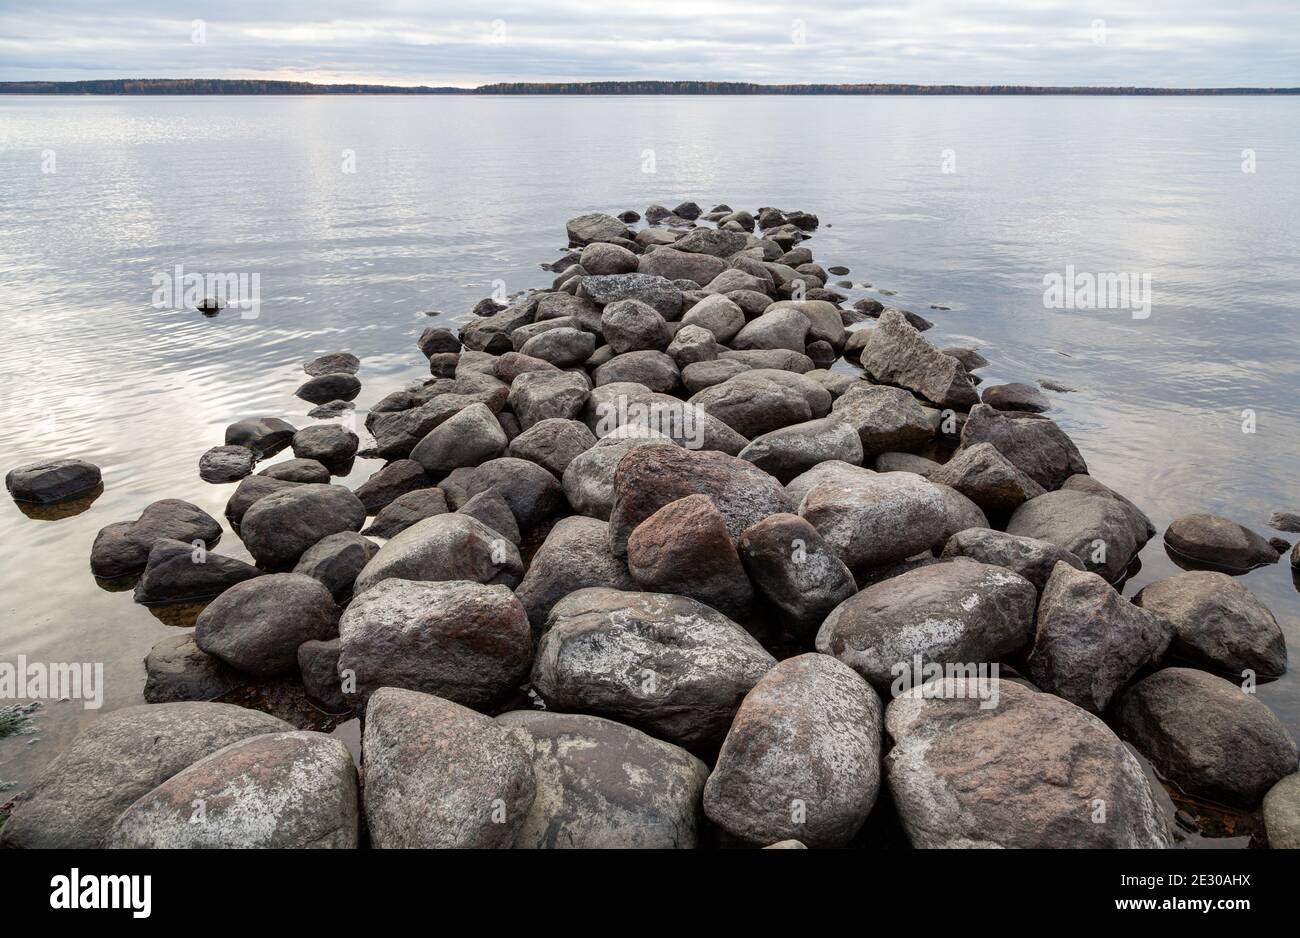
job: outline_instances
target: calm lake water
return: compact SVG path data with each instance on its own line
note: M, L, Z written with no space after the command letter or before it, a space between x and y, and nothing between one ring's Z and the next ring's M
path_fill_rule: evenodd
M196 460L236 418L279 414L303 426L308 406L294 397L306 358L347 349L363 358L358 416L383 395L428 373L413 341L433 308L460 317L500 279L513 291L550 282L538 266L565 247L564 220L579 213L695 202L812 210L823 222L810 246L821 264L844 264L878 296L934 319L933 342L984 346L986 382L1050 378L1077 390L1051 396L1096 477L1139 502L1161 529L1178 515L1204 511L1227 515L1265 534L1272 509L1300 510L1296 460L1300 413L1300 98L385 98L0 98L0 471L44 457L81 456L102 465L107 489L88 512L58 521L31 519L0 497L0 659L105 663L105 711L142 701L144 654L173 628L123 594L101 590L87 567L95 532L163 497L186 498L219 519L233 487L201 482ZM189 271L260 274L259 318L154 309L152 277L182 264ZM1151 274L1152 314L1044 309L1043 275L1074 269ZM95 714L75 702L53 702L36 713L36 735L0 739L0 780L23 786ZM1285 562L1242 578L1274 611L1300 661L1300 599ZM1300 669L1258 693L1300 735ZM1126 593L1178 571L1154 540ZM380 464L360 460L346 484L358 484ZM248 559L229 530L217 550ZM1242 432L1245 411L1254 411L1256 433ZM1255 172L1243 172L1244 150L1254 151Z

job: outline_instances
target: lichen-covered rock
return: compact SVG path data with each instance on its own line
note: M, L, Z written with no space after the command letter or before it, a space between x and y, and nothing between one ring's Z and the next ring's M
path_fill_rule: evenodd
M137 800L116 820L106 846L131 849L310 848L355 849L359 843L358 776L350 753L342 742L321 732L291 731L244 738L194 763Z
M812 524L850 570L858 571L894 563L928 549L939 541L945 529L947 510L943 496L938 488L920 477L907 473L873 474L851 478L829 479L814 484L803 498L798 513Z
M1043 590L1038 609L1037 636L1028 660L1029 674L1036 686L1097 714L1105 711L1118 692L1142 669L1159 661L1168 647L1173 631L1167 622L1122 598L1102 577L1059 562Z
M522 730L532 740L532 761L537 794L513 845L517 848L530 849L691 849L697 846L700 798L709 769L702 762L679 747L651 737L630 727L595 716L514 710L495 720L502 727Z
M813 847L844 847L863 825L874 804L879 787L882 707L876 693L847 666L825 655L810 653L787 659L769 670L745 697L730 728L704 792L704 809L710 820L740 839L759 846L794 837Z
M377 848L509 848L527 817L536 793L530 748L519 732L500 726L487 717L437 696L389 687L377 690L370 701L362 741L365 770L364 809L372 845Z
M347 608L339 624L340 651L339 674L352 679L344 682L344 695L353 708L364 709L369 698L381 687L399 687L433 694L476 709L488 708L525 681L532 658L532 636L524 607L505 586L489 586L469 581L425 582L389 578L359 594Z
M742 698L775 661L742 627L714 610L686 597L592 587L572 593L553 607L534 662L532 677L534 687L551 709L591 713L628 723L695 752L708 752L720 743Z
M1100 719L1060 698L1007 681L969 679L947 678L911 689L888 704L884 725L894 744L885 761L886 777L902 824L913 847L1104 848L1168 848L1174 843L1169 823L1138 760Z

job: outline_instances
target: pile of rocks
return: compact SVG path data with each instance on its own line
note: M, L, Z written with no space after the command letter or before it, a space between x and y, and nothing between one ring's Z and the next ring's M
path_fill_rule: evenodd
M1283 634L1268 609L1228 575L1278 560L1277 547L1229 520L1198 514L1174 522L1164 540L1190 571L1149 585L1130 602L1118 591L1156 528L1138 507L1094 478L1040 391L1018 383L980 389L978 350L932 346L922 317L869 300L848 307L806 245L819 223L811 213L687 204L635 213L575 217L551 287L480 305L458 333L434 324L417 338L433 377L385 396L365 414L368 446L336 424L297 429L274 416L237 422L205 460L208 478L239 482L225 511L256 565L211 553L222 527L192 504L168 499L102 531L91 553L97 576L140 576L136 598L148 603L212 597L191 634L161 642L148 658L150 704L105 715L58 757L0 833L4 846L358 846L362 821L371 846L569 847L836 846L876 843L874 815L919 846L1171 846L1178 838L1164 797L1124 739L1185 794L1265 814L1275 844L1296 843L1296 743L1270 710L1234 682L1275 678L1287 667ZM337 740L211 700L240 681L298 677L319 707L363 717L363 779ZM357 390L357 359L338 353L310 363L301 396L341 414ZM359 456L386 462L355 491L331 482L330 465ZM296 458L251 475L255 462L290 445ZM188 823L195 798L206 802L206 822Z

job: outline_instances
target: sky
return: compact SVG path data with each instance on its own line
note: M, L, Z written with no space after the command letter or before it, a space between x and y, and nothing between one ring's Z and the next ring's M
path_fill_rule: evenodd
M1128 4L1071 0L819 0L797 4L759 0L537 0L533 2L330 0L0 0L0 80L79 80L101 78L256 78L335 82L471 86L499 81L682 80L857 83L1111 85L1175 87L1300 86L1300 0L1148 0Z

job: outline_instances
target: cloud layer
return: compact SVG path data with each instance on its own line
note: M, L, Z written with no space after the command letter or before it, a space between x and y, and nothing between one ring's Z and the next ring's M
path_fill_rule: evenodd
M0 9L0 80L57 80L140 77L266 78L468 86L499 81L549 81L641 79L791 82L881 82L981 84L1204 86L1300 86L1300 4L1293 0L1245 0L1227 5L1216 0L1147 0L1141 3L975 0L821 0L789 4L760 0L630 0L602 3L556 0L479 4L321 0L268 3L263 0L115 0L7 0Z

